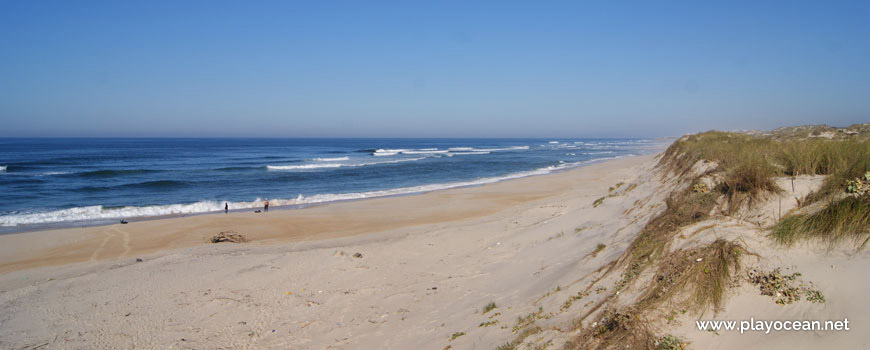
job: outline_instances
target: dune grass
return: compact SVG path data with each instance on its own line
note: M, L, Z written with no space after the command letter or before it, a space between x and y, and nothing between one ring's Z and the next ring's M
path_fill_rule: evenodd
M667 245L679 231L683 227L706 219L716 204L717 194L694 192L689 188L671 195L666 201L666 209L658 216L650 220L629 247L627 251L627 266L622 282L616 287L619 289L632 280L644 269L660 257L665 251Z
M629 308L617 311L610 309L604 311L600 319L589 328L582 330L579 335L567 341L563 349L570 350L593 349L629 349L644 349L651 350L656 349L657 339L650 327L648 320L643 318L633 309Z
M762 136L713 131L687 136L674 143L665 153L659 164L679 175L686 175L699 160L714 161L718 166L709 172L723 175L715 191L726 196L729 203L729 210L734 211L745 201L752 203L766 194L783 191L775 185L773 178L778 176L825 175L825 180L820 189L808 195L800 204L804 206L823 201L829 202L822 212L784 217L774 228L772 236L779 242L789 244L800 238L820 239L830 243L840 242L845 238L853 239L862 245L866 244L868 222L866 201L842 198L848 181L860 177L870 169L870 133L865 125L853 125L841 132L837 129L823 126L788 128L772 135ZM837 132L838 138L833 139L807 137L822 132Z
M850 241L858 244L860 249L865 247L870 236L870 196L850 196L831 203L819 211L811 214L795 215L788 216L775 225L771 235L776 241L788 245L792 244L801 239L819 240L832 244L844 241Z
M718 310L722 307L728 290L741 270L741 257L747 252L740 244L720 239L698 248L675 251L659 262L658 268L649 286L644 289L638 301L618 310L610 309L603 312L599 320L581 331L565 345L565 349L571 350L588 349L612 349L624 347L634 349L668 349L668 345L685 344L681 339L656 336L652 330L647 316L652 315L652 311L666 305L670 308L689 310L701 315L708 309Z
M606 197L607 196L596 199L593 203L593 208L596 208L602 204L606 198Z
M497 305L493 302L491 301L483 307L482 312L482 314L486 314L488 312L497 308Z
M645 291L637 306L641 309L648 309L655 308L665 302L670 302L681 293L687 293L685 298L672 304L681 308L701 314L710 309L717 311L721 309L728 287L741 268L740 258L746 251L740 244L719 239L706 246L688 250L679 250L668 255L666 259L661 262L651 284Z
M737 192L756 197L760 194L777 190L772 178L778 176L816 175L827 175L827 179L820 190L811 196L808 204L825 198L834 193L842 192L846 180L858 177L870 169L870 140L862 135L846 140L817 138L786 138L770 136L757 136L735 133L712 131L687 136L676 142L667 149L659 164L678 174L687 174L695 163L701 160L714 161L718 166L713 172L724 173L724 179L718 190L730 196Z

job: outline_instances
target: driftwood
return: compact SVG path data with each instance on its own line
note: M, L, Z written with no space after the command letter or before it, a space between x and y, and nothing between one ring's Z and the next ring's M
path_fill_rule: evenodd
M224 231L226 232L221 232L210 239L211 243L231 242L232 243L242 243L247 241L246 237L233 231Z

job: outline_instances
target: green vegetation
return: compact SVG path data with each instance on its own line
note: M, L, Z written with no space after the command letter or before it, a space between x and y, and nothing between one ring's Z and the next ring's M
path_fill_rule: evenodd
M661 163L679 174L685 174L700 160L715 162L718 166L711 171L724 173L725 177L719 191L728 195L745 194L754 198L763 193L777 190L771 178L777 176L816 175L828 175L828 178L820 191L813 196L814 201L824 198L830 194L842 192L847 180L861 176L870 169L870 140L867 135L860 134L848 139L838 139L814 138L806 139L776 135L762 136L712 131L684 137L669 147Z
M761 136L713 131L684 137L668 148L659 164L678 174L686 175L699 161L715 162L716 167L708 172L722 174L722 180L716 187L716 192L725 195L732 211L745 201L750 203L767 193L782 191L774 183L773 176L826 175L826 179L819 190L807 196L800 204L805 206L818 202L828 202L827 207L820 212L813 214L802 214L784 218L774 229L773 238L782 243L790 244L799 239L814 238L834 243L846 238L851 238L864 246L870 234L867 229L870 218L870 199L863 198L864 181L870 181L870 132L867 125L858 125L843 129L836 129L822 126L786 128L767 136ZM824 133L834 133L834 139L812 137ZM856 198L843 197L846 192L854 193ZM699 186L694 186L695 193L704 193Z
M478 327L486 327L494 325L499 323L499 321L497 320L491 320L489 321L480 323Z
M512 330L515 333L533 324L537 320L541 318L543 313L543 308L539 307L538 311L530 313L524 317L518 317L516 324Z
M497 347L496 350L513 350L517 348L526 338L530 336L541 332L543 330L538 326L534 326L525 328L520 332L514 340L510 342Z
M462 336L466 335L466 333L464 332L456 332L452 334L450 338L450 341L452 341Z
M482 314L485 314L490 311L498 307L497 306L494 302L490 302L484 306L482 310Z
M580 291L575 295L569 296L569 297L565 302L560 309L560 311L566 311L574 304L572 303L583 298L589 294L582 291Z
M729 290L740 276L742 255L749 253L740 243L720 239L698 248L670 250L671 241L685 227L706 220L720 211L729 216L742 208L751 208L771 194L782 192L774 178L804 175L825 175L825 180L819 190L798 201L801 207L795 215L787 216L774 227L773 238L782 243L791 243L799 239L816 238L830 242L852 239L864 247L870 239L870 195L865 195L870 179L870 123L841 129L823 126L785 128L763 135L712 131L684 137L670 146L659 160L658 168L677 175L680 186L665 201L665 210L649 221L619 259L604 273L624 267L622 278L614 287L617 293L636 279L647 267L654 266L656 271L649 285L642 286L637 302L614 310L605 308L600 319L588 326L566 344L565 349L631 348L636 349L682 349L688 344L671 335L658 337L650 329L646 317L691 312L703 315L708 310L720 311ZM781 283L786 277L774 276L766 292L783 297L782 304L805 296L809 301L822 303L826 300L822 292L801 285L796 287ZM582 329L585 317L594 313L603 302L575 321L575 327ZM568 299L562 307L565 311L584 294ZM601 205L610 194L595 201L593 207ZM696 234L710 226L695 229Z
M709 309L719 310L723 303L726 289L731 285L734 277L740 269L740 257L744 249L736 243L719 239L706 246L688 250L679 250L671 253L659 266L651 285L647 288L637 305L641 309L648 309L657 307L667 301L671 301L679 293L688 293L686 299L673 304L700 314Z
M649 323L632 309L620 311L605 310L600 320L589 329L584 330L576 337L568 341L565 345L565 350L582 349L656 349L656 339L649 327Z
M819 211L811 214L804 214L788 216L775 225L771 236L780 243L791 244L800 239L814 239L834 243L845 240L849 240L859 244L859 249L865 247L870 236L870 196L850 196L831 203Z
M659 350L682 350L686 348L687 343L681 339L672 335L666 335L659 338L657 342L656 349Z
M776 303L782 305L790 304L801 300L801 295L805 295L808 301L814 303L825 303L825 298L821 291L807 287L797 280L802 275L798 272L790 274L782 274L781 269L777 268L769 272L761 272L756 270L750 271L748 275L750 283L758 286L761 294L774 298Z
M596 257L598 253L599 253L605 249L606 247L606 245L602 243L599 243L591 254L592 257Z
M601 205L606 198L606 196L598 199L593 202L593 207L596 208Z
M695 192L690 189L686 189L669 197L666 201L667 208L664 212L650 221L644 228L633 242L627 251L627 260L628 266L621 282L617 284L617 291L623 287L637 276L649 265L653 263L665 250L666 246L681 227L705 220L716 204L716 194Z
M813 303L823 303L827 302L823 294L818 290L807 290L806 293L807 297L807 301L809 301Z

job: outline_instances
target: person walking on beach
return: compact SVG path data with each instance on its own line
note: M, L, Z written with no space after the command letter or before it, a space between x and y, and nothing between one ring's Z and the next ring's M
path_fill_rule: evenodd
M228 214L228 204L229 203L225 202L225 214Z
M268 212L269 206L269 201L266 197L264 205L264 212Z

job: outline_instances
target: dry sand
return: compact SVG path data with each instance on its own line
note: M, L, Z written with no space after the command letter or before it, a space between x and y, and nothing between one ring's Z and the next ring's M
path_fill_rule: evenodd
M560 173L416 195L327 204L298 210L207 215L86 228L0 235L0 349L445 349L492 349L515 338L516 318L540 311L537 318L544 331L528 338L523 347L550 345L554 350L572 336L572 322L605 299L613 277L603 278L589 295L566 308L564 302L600 275L600 268L620 256L648 220L664 208L664 200L675 184L653 172L654 155L608 161ZM760 344L773 348L865 348L868 307L859 299L868 287L861 274L870 262L866 253L849 254L816 250L808 246L784 250L771 244L759 231L755 222L766 220L762 215L721 223L721 230L709 229L680 244L689 245L722 236L739 236L770 258L756 263L765 266L784 265L798 268L828 296L828 303L779 306L745 285L716 318L737 320L755 312L755 317L854 318L852 333L750 335L723 334L718 336L692 329L694 318L684 317L681 324L661 325L661 329L691 340L695 349L749 347ZM233 230L253 240L247 243L205 243L216 233ZM483 315L482 307L492 301L498 306ZM605 197L597 208L592 202ZM595 254L597 244L607 245Z

